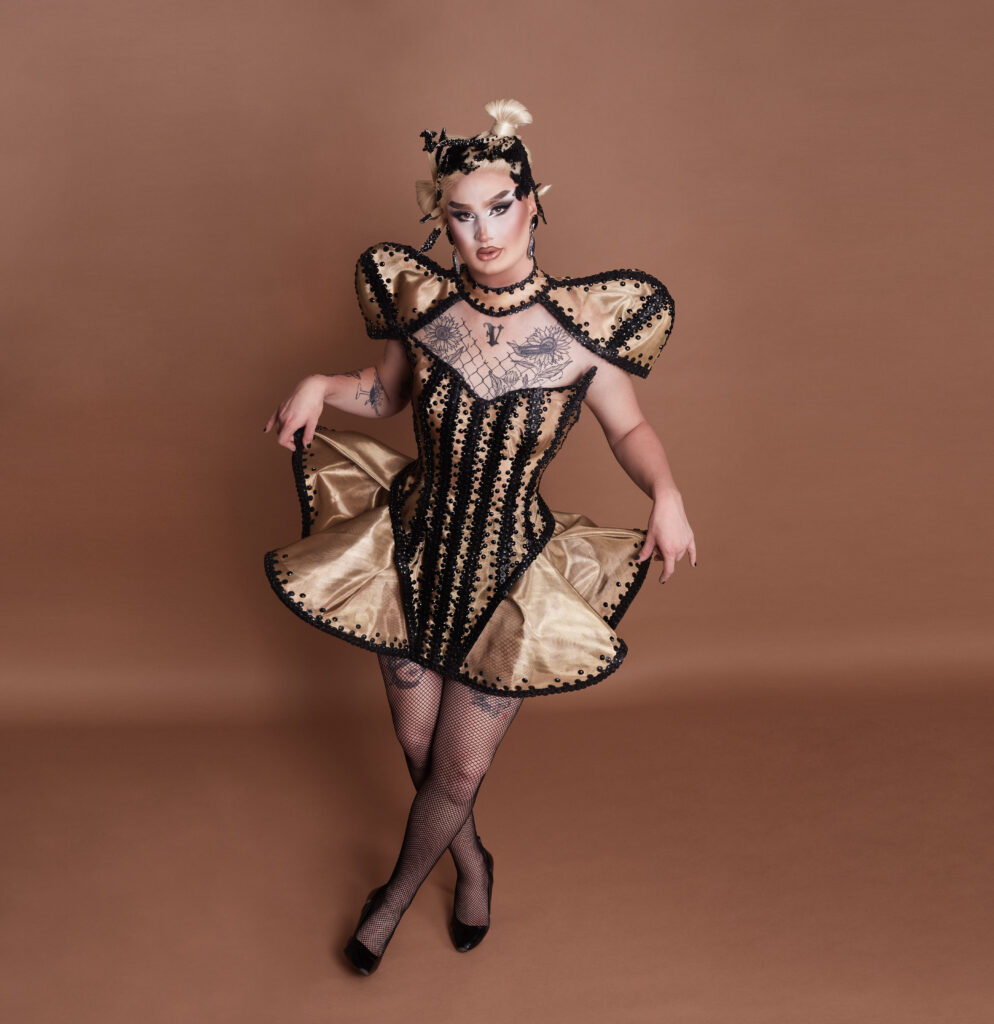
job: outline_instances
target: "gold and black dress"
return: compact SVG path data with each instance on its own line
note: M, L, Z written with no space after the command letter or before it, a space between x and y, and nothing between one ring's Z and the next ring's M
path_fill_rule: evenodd
M619 667L628 649L614 631L648 573L649 562L636 562L646 531L599 527L582 515L550 511L538 490L542 476L576 421L596 364L569 385L540 384L557 379L566 346L578 344L637 376L645 377L672 330L674 303L660 280L637 270L622 270L580 278L551 278L536 267L527 279L506 289L486 289L486 302L465 269L447 270L408 245L384 243L366 249L356 264L356 292L370 338L400 338L412 367L411 402L418 455L412 459L361 433L319 426L307 450L298 430L292 464L303 520L301 539L265 553L266 576L282 601L307 623L365 649L407 658L488 693L526 697L576 690L598 682Z

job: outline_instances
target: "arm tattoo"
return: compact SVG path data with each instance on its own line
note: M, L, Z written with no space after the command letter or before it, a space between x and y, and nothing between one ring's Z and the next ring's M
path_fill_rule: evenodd
M368 390L362 389L361 380L357 383L355 399L366 398L363 404L371 406L378 417L382 415L381 408L385 403L385 390L379 377L377 369L373 368L373 379Z

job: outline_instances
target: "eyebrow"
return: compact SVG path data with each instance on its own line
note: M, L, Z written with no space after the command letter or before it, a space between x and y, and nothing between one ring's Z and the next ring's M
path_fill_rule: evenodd
M507 189L488 199L484 205L488 205L497 201L511 192L511 190ZM468 209L469 205L451 201L449 201L448 206L459 209Z

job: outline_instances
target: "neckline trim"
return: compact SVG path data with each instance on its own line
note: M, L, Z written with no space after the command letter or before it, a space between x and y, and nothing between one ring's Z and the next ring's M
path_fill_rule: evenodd
M515 284L491 288L474 281L466 266L462 265L456 275L456 283L459 294L470 306L479 311L491 315L504 315L526 308L531 305L548 290L550 281L547 275L533 262L533 269L528 276Z
M509 285L502 286L490 287L476 281L469 272L468 267L464 267L466 274L466 278L474 289L486 294L512 293L517 290L527 287L533 280L538 272L537 263L532 258L532 269L528 275L519 281Z

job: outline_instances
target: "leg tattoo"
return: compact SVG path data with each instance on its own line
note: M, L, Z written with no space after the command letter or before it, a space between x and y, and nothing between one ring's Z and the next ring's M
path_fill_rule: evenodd
M484 695L457 680L447 679L396 657L380 656L392 714L417 790L411 809L398 859L385 890L356 937L375 954L381 954L401 917L421 885L447 848L451 848L459 876L455 911L465 924L487 924L487 873L478 845L471 809L499 745L521 705L522 698ZM392 681L401 669L401 683L411 683L416 669L423 674L415 685L398 685Z

